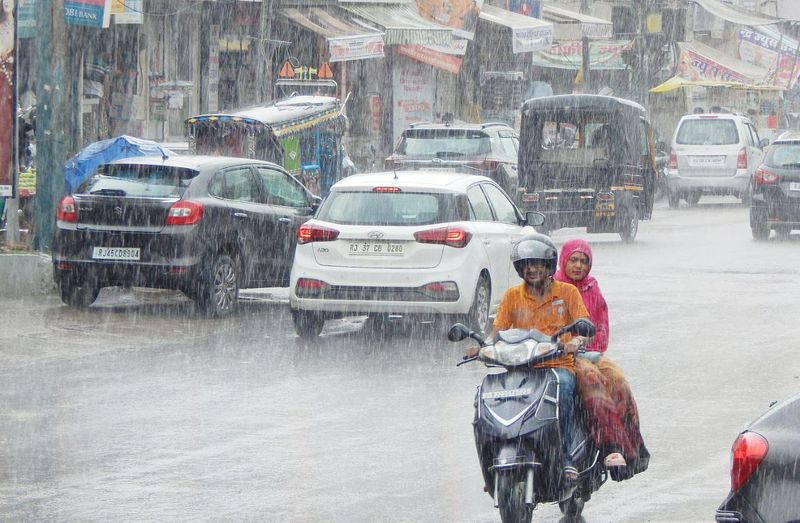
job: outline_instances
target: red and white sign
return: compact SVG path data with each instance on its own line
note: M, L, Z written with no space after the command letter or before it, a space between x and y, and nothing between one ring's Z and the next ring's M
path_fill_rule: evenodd
M328 38L329 58L329 62L335 62L355 60L370 58L379 58L384 56L384 41L382 35L377 34L373 35L346 37Z
M410 44L397 46L397 50L398 54L408 57L419 62L433 66L452 74L458 74L466 51L468 40L460 39L453 39L450 44L446 46L430 45L414 45Z
M397 59L393 71L393 134L394 144L398 141L403 131L413 123L433 120L433 107L435 95L435 84L433 70L430 66L410 60Z

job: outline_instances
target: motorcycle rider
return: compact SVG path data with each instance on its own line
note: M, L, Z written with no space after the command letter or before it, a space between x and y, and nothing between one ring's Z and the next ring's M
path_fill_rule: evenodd
M536 329L547 335L552 335L561 328L581 318L589 320L589 315L579 291L572 285L554 280L553 276L557 270L558 250L548 237L537 233L525 237L513 247L511 261L523 282L507 290L499 303L498 310L489 339L493 339L499 331L513 328ZM563 339L567 339L562 356L535 365L535 368L553 368L559 379L559 415L564 459L563 480L566 485L578 480L578 471L570 460L568 451L571 447L572 435L571 431L575 383L575 354L582 344L582 339L565 334ZM476 355L478 350L475 346L466 352L469 357Z

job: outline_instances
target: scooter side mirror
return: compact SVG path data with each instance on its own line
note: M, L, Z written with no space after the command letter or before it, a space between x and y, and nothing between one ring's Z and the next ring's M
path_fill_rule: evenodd
M467 327L460 323L457 323L452 325L448 332L448 340L452 342L462 341L470 336L471 332Z

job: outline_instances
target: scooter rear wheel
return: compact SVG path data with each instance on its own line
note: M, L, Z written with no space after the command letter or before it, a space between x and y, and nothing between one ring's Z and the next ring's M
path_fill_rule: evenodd
M525 482L524 478L512 473L503 473L498 477L497 496L497 502L500 513L502 523L530 523L532 519L532 507L525 504Z

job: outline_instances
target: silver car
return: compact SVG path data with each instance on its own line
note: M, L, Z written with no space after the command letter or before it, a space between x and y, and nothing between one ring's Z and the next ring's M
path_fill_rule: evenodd
M684 199L691 205L696 205L703 194L733 195L745 201L749 199L753 172L760 165L764 155L762 149L768 142L760 139L754 125L747 116L733 113L687 115L680 120L672 140L667 175L668 198L670 207L677 208L680 199Z

